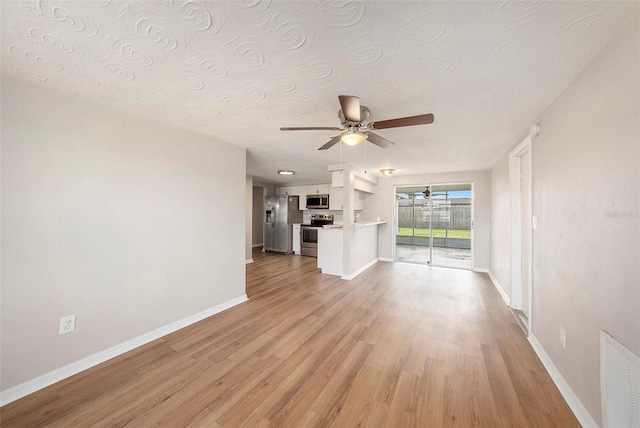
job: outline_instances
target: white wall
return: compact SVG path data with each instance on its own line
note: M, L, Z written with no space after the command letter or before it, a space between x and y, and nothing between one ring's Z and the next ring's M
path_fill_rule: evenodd
M490 220L491 198L490 171L472 171L470 172L458 172L404 176L394 176L380 178L374 194L369 197L366 206L367 217L380 217L388 223L379 227L378 252L380 258L389 259L393 258L393 239L394 227L393 222L395 198L394 187L403 186L430 184L473 183L474 211L474 242L473 246L474 256L474 269L488 269L490 257Z
M541 134L534 142L532 153L533 171L533 215L538 216L538 228L533 237L534 286L533 305L533 332L595 420L600 421L599 332L604 329L640 356L640 226L639 210L640 170L639 23L637 18L626 26L622 34L602 51L540 117ZM558 342L559 324L567 330L568 343L566 350ZM627 218L609 217L610 212L632 213Z
M541 133L532 143L533 215L538 217L538 227L533 233L533 298L532 333L592 419L601 424L599 332L604 329L640 356L640 24L636 15L617 37L598 54L539 118ZM508 176L504 157L492 170L493 226L509 227L501 222L507 218L508 200ZM508 261L508 240L504 240L503 233L493 230L491 269L502 276L503 257ZM567 332L567 346L563 349L558 338L559 325Z
M224 209L245 204L245 149L218 143L214 139L103 107L2 76L2 219L2 295L1 312L2 354L2 391L161 327L245 294L244 239L245 216L242 210ZM59 318L73 314L77 315L77 330L72 334L58 335Z

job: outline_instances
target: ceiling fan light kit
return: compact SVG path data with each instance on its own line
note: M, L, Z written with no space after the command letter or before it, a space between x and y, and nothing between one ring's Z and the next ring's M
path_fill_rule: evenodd
M354 131L350 130L340 135L340 140L345 144L350 146L354 146L363 143L367 139L367 135L359 131Z
M295 174L295 172L291 170L283 169L285 170L279 170L278 173L279 175L290 176Z
M338 117L341 122L342 128L324 127L281 127L280 131L313 130L335 130L342 131L342 133L334 137L317 150L326 150L330 148L340 141L348 145L355 146L368 140L370 142L382 148L386 148L395 144L393 142L383 137L372 132L372 130L394 128L418 125L429 124L434 122L434 114L427 114L380 121L376 122L367 122L371 111L366 107L361 105L359 97L347 95L339 95L339 100L341 107L338 113Z
M396 169L389 168L385 168L387 169L381 169L380 172L383 176L391 176L395 170Z

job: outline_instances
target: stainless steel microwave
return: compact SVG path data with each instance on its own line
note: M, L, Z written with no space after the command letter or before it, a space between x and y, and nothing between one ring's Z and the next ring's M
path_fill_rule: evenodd
M314 194L312 195L307 195L306 202L306 209L329 209L329 194Z

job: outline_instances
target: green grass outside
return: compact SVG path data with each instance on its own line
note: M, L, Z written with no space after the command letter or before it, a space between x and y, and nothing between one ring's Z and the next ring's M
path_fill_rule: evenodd
M451 238L460 238L471 239L471 230L448 230L448 232L445 236L445 229L433 229L433 236L443 238L447 236ZM428 237L429 235L429 229L414 229L407 227L399 227L398 230L398 235L409 236L413 236L413 230L415 230L415 236Z

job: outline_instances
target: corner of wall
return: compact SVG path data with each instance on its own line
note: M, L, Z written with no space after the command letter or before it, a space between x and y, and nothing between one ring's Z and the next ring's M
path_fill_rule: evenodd
M504 301L507 306L510 306L510 298L508 294L504 288L502 286L494 275L491 270L488 270L487 272L492 282Z

